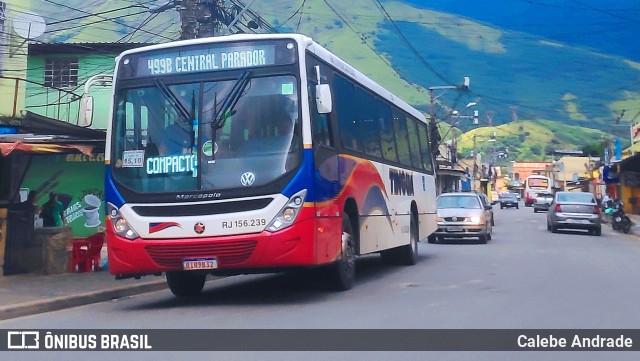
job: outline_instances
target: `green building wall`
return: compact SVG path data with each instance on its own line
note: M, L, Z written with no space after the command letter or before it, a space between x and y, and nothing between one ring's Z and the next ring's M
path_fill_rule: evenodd
M115 58L118 54L89 54L85 55L69 54L52 54L46 55L29 56L27 67L27 82L25 106L26 110L41 115L78 125L81 102L80 98L83 94L86 81L91 77L97 74L112 74L115 66ZM44 71L46 58L68 58L70 57L78 57L78 86L71 88L64 88L68 93L52 88L43 87L45 75ZM93 119L89 128L96 129L106 129L109 113L109 108L111 100L111 86L94 85L89 89L89 93L94 99Z

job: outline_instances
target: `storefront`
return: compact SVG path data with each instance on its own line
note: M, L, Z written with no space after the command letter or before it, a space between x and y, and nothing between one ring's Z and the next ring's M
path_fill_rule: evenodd
M640 214L640 154L637 154L624 159L617 164L617 169L619 176L619 198L624 204L624 209L626 213L633 214Z
M29 113L19 124L11 126L11 130L0 133L0 275L33 272L57 273L66 271L68 262L65 256L71 240L75 238L84 238L101 231L104 221L104 154L105 132L84 128ZM24 203L30 191L37 191L36 205L42 206L49 198L49 193L55 192L63 206L67 225L63 227L43 228L37 216L38 207L26 207Z

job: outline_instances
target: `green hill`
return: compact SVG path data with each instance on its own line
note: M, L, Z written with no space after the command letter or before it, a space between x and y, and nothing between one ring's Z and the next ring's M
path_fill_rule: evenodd
M640 111L640 64L620 57L548 40L535 35L508 30L452 14L413 6L410 1L387 1L353 0L346 2L315 0L301 2L254 2L250 9L259 14L280 32L296 32L306 34L409 103L427 113L429 109L429 95L427 90L430 86L459 85L465 75L472 79L469 92L451 91L438 95L437 117L442 120L449 111L472 101L477 102L481 125L486 123L485 114L493 114L492 125L509 124L515 119L533 120L521 131L517 130L527 122L519 121L505 141L505 146L515 148L509 152L529 159L543 156L551 146L574 148L603 136L580 128L598 129L625 138L625 129L613 127L614 119L625 109L627 121ZM61 22L48 27L46 42L163 42L178 38L180 27L179 13L173 9L152 16L140 6L132 7L130 1L68 0L64 8L47 2L38 11L45 15L63 17L74 8L93 13L124 9L108 14L118 21L99 21L83 16L71 25ZM475 127L464 122L461 126L467 132Z
M496 164L505 164L512 160L527 161L533 161L552 160L549 154L555 150L580 150L586 143L602 143L608 135L602 131L567 125L560 124L550 121L544 120L540 121L520 121L492 127L483 127L472 130L461 135L458 141L458 151L464 157L473 154L474 135L476 139L476 150L485 159L495 154ZM498 155L500 153L509 155L501 159Z

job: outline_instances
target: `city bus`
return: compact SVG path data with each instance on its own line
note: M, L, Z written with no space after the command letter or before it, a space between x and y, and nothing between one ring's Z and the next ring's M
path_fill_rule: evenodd
M524 190L525 200L525 206L528 207L532 206L538 193L552 193L552 182L550 178L542 175L529 175L525 180Z
M425 116L308 37L297 34L244 34L172 42L125 51L116 58L110 121L107 131L105 195L109 270L117 279L165 274L169 288L177 297L201 293L207 274L228 275L295 271L315 267L319 282L341 291L353 287L357 256L378 253L389 263L411 265L417 261L418 241L435 231L435 175Z

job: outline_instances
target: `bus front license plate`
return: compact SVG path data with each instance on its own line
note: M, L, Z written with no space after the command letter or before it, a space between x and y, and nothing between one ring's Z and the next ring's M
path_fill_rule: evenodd
M183 270L197 270L214 269L218 268L217 259L215 258L192 258L188 259L183 259Z

